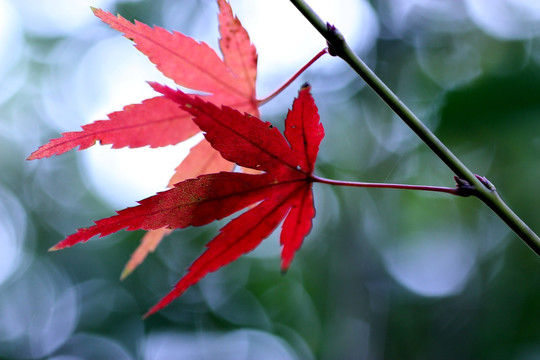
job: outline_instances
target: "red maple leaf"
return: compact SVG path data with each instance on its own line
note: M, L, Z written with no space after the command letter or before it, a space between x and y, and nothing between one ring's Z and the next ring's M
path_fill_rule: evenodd
M240 21L235 17L227 0L217 0L220 11L218 16L220 37L219 44L223 59L207 45L177 32L171 32L159 27L150 27L138 21L132 23L123 18L98 9L93 9L95 15L134 42L137 48L149 58L163 74L175 81L178 85L209 94L205 99L217 105L225 104L258 117L258 103L256 96L255 84L257 71L257 53ZM102 144L112 144L112 148L151 146L151 148L177 144L200 132L199 127L191 121L191 115L165 96L159 96L144 101L140 104L126 106L122 111L112 113L108 115L109 120L102 120L82 126L82 131L68 132L44 145L30 155L28 159L37 159L61 154L77 147L81 150L88 148L98 142ZM187 158L175 169L175 173L169 182L169 187L178 182L205 173L212 173L224 170L232 170L234 165L224 159L204 140L192 148ZM134 270L137 265L141 263L149 252L154 250L169 229L158 229L147 234L125 268L122 277Z
M187 273L165 297L148 312L146 316L160 310L209 273L233 261L243 254L252 250L283 221L280 241L282 246L282 271L287 269L306 235L310 232L315 211L312 192L313 170L320 142L325 135L315 103L307 86L302 88L286 118L284 136L269 123L226 106L218 107L197 97L153 83L154 88L192 115L194 121L205 134L205 138L224 158L241 166L261 171L260 174L225 172L204 175L175 184L173 188L143 200L136 206L119 211L116 216L100 220L92 227L80 229L52 248L56 250L86 241L95 235L104 236L123 229L132 230L142 229L147 230L166 228L184 228L188 226L199 226L230 215L244 208L249 209L220 229L220 234L207 244L207 249L190 267Z

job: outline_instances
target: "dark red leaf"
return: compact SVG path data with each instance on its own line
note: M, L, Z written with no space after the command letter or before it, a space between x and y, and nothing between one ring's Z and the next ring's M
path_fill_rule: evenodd
M290 110L285 121L285 135L292 148L295 153L300 154L300 166L303 171L310 174L313 172L313 168L318 152L320 143L324 136L324 130L319 118L318 110L313 99L309 93L309 87L306 87L308 91L300 91L298 98L294 103L292 110Z
M306 184L296 192L290 202L291 209L282 226L280 242L283 247L281 255L282 261L281 269L286 272L294 257L295 252L299 249L304 239L309 233L312 227L312 220L315 215L312 190L310 184Z
M208 244L208 248L193 264L171 292L149 311L147 315L161 309L206 275L233 261L243 254L252 250L284 220L281 233L282 255L282 271L287 269L306 235L310 232L315 212L311 187L312 180L311 176L320 141L324 134L315 105L307 87L302 88L285 122L287 139L275 128L253 116L244 114L225 106L218 108L213 104L171 89L154 85L158 89L192 115L194 122L203 130L208 141L223 157L240 165L267 171L261 174L225 173L205 175L178 183L174 188L141 201L139 206L122 210L115 216L97 221L95 226L83 229L68 237L52 249L59 249L86 240L96 235L104 236L122 229L133 230L140 229L151 230L203 225L232 214L244 208L249 209L222 228L218 236Z

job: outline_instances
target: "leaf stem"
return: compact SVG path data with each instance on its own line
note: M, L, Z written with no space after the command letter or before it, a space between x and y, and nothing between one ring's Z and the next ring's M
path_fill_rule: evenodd
M340 32L333 26L324 22L307 4L304 0L289 0L327 41L329 54L339 57L347 63L381 98L459 178L467 183L474 190L473 194L487 205L540 257L540 239L537 234L528 227L499 196L487 179L477 176L462 163L459 158L452 153L410 109L400 100L352 50Z
M324 48L318 53L306 64L298 71L284 84L277 90L268 96L264 98L256 101L259 106L265 104L274 98L278 95L285 89L295 80L307 69L315 62L321 57L328 52L328 48Z
M472 194L458 187L451 188L447 187L430 186L422 185L399 184L387 183L356 182L348 181L333 180L311 175L310 177L311 181L330 185L339 186L357 187L372 188L384 188L408 190L413 190L428 191L446 193L459 196L468 196Z

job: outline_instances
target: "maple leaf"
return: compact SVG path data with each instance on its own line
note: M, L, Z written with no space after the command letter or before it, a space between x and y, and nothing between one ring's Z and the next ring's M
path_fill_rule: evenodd
M132 22L99 9L92 8L95 15L113 28L123 33L125 37L134 41L136 48L148 57L164 75L175 81L178 85L209 94L205 99L218 105L224 104L258 116L258 105L255 86L257 71L257 54L247 32L243 27L226 0L217 0L219 11L218 19L220 36L219 45L223 59L207 45L177 32L171 32L159 27L150 27L138 21ZM113 148L149 146L153 148L177 144L199 133L200 129L191 120L191 115L165 96L159 96L144 101L140 104L126 106L122 111L112 113L108 115L109 120L102 120L82 126L82 131L66 132L59 138L51 140L30 155L28 159L37 159L61 154L77 147L81 150L88 148L98 142L103 145L111 144ZM233 169L234 164L225 160L204 140L191 149L190 153L176 169L168 185L170 187L175 183L201 174ZM170 232L166 229L159 229L146 234L122 273L121 278L125 277L141 263L150 251L154 250L165 235Z
M190 267L186 275L175 285L174 289L155 305L145 316L152 314L164 307L209 273L233 261L243 254L252 250L283 221L280 242L282 246L282 271L287 269L306 235L310 232L315 211L312 192L313 170L320 143L324 135L317 108L307 85L302 88L286 118L284 137L274 125L226 106L220 108L209 102L157 84L152 84L154 88L179 105L193 116L193 121L200 127L209 143L226 159L241 166L262 171L260 174L225 172L204 175L175 184L173 188L141 201L139 205L119 211L116 216L100 220L92 227L80 229L52 248L56 250L86 241L97 235L104 236L123 229L132 230L142 229L183 228L190 226L199 226L230 215L244 208L249 209L224 226L216 237L207 244L207 249Z
M221 37L219 43L223 59L205 43L197 41L178 32L171 32L159 27L150 27L138 21L133 23L123 18L101 10L93 8L95 15L128 38L135 42L136 48L146 55L162 73L180 85L194 90L211 94L205 100L218 104L225 104L258 116L258 110L255 89L257 58L256 51L240 22L233 14L230 6L226 0L218 0L220 11L218 18ZM176 144L196 134L200 130L190 122L190 115L180 109L167 98L161 96L144 101L142 104L128 105L123 111L110 114L108 120L102 120L84 126L82 131L64 133L61 138L55 139L44 145L30 155L28 159L37 159L61 154L78 146L80 150L88 148L98 142L102 144L112 144L113 148L150 146L157 147Z

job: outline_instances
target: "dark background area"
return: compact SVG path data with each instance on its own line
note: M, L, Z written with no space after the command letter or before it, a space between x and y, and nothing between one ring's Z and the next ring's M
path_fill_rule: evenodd
M208 276L164 310L144 321L140 315L167 293L218 230L221 223L175 231L124 282L117 279L144 232L121 232L52 254L46 250L70 233L164 188L167 175L145 195L129 187L155 172L144 166L165 159L163 174L171 174L186 148L146 149L134 158L116 158L111 166L105 159L125 152L104 147L31 162L24 160L37 146L130 103L152 96L151 90L137 99L128 94L140 64L148 62L125 39L92 16L89 5L185 33L216 45L216 3L192 0L103 1L81 5L69 0L43 5L31 0L18 2L1 0L0 89L0 359L540 359L540 260L494 214L475 198L394 190L315 187L317 214L313 228L286 275L280 275L279 240L274 233L257 251ZM540 231L538 216L540 165L540 7L531 1L342 0L335 11L363 20L350 28L353 45L369 65L469 168L493 182L503 198L534 230ZM327 134L322 145L315 173L333 179L454 186L452 174L341 60L329 57L306 73L272 103L261 109L263 118L280 126L297 90L305 80L311 83ZM278 53L252 37L260 53L259 92L263 97L293 73L325 44L301 17L290 29L290 36L276 35L270 40L288 50L308 41L315 50L305 54ZM279 21L257 13L257 0L230 2L251 34L272 34ZM292 13L297 11L284 0L279 0Z

